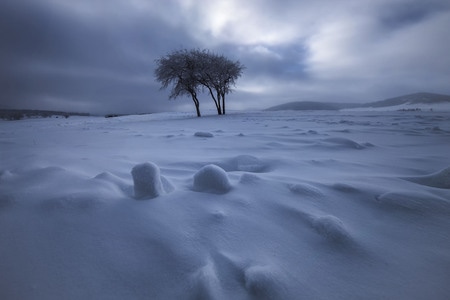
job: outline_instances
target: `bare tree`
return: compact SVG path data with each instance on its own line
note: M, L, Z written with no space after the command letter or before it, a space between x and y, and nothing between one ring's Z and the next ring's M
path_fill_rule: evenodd
M214 73L214 69L213 65L215 64L214 60L214 56L210 54L209 50L196 50L190 50L190 55L194 58L198 65L199 72L196 73L197 78L196 79L203 87L207 89L215 104L218 114L221 115L222 113L220 95L215 88L213 82ZM215 96L214 91L216 94Z
M239 61L231 61L224 56L212 53L207 50L201 50L195 49L189 51L187 50L175 51L155 61L158 66L155 71L156 80L162 84L162 88L166 88L170 85L174 85L173 86L170 98L175 98L181 95L190 95L196 107L197 115L200 116L199 103L197 96L200 87L206 88L211 96L216 106L218 114L225 114L225 95L231 92L236 81L242 74L244 67Z
M201 117L200 108L200 103L197 97L197 95L199 88L199 82L195 79L196 65L186 50L181 51L175 51L156 60L157 66L155 72L156 80L162 84L161 89L166 89L169 85L173 85L169 98L174 99L180 96L186 95L190 95L194 103L198 117Z
M222 55L214 54L207 50L191 50L190 54L199 65L199 72L196 73L198 77L197 79L200 84L207 88L216 106L219 115L221 114L225 114L225 95L232 92L232 86L234 86L236 81L242 74L244 67L239 61L232 61Z
M215 88L217 92L221 97L222 103L222 112L224 115L226 111L225 106L225 97L228 93L232 92L232 88L235 84L236 80L242 75L243 70L245 67L238 61L232 61L228 59L222 55L219 55L216 60L216 70Z

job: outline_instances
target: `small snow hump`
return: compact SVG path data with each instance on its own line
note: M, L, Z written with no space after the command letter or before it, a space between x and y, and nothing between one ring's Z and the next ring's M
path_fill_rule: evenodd
M245 287L250 294L258 299L284 299L288 298L286 292L286 288L283 283L286 280L281 272L275 268L268 266L254 265L245 269L244 274L244 281Z
M225 170L228 171L242 171L247 172L260 173L268 171L270 168L269 164L251 155L241 155L228 159L218 164Z
M135 198L140 199L151 199L160 196L163 192L163 185L161 179L159 166L149 162L144 163L134 166L131 172L133 178L134 184L134 190Z
M326 143L332 145L336 147L361 150L366 148L367 147L354 141L350 139L344 138L334 137L332 138L327 138L322 141Z
M226 171L216 165L211 164L205 166L198 171L194 176L193 189L197 191L205 192L220 193L226 193L231 189L231 185Z
M288 188L292 193L304 196L314 197L318 197L323 196L323 194L320 189L312 185L305 183L298 183L296 184L290 184L289 183Z
M378 196L375 198L379 203L388 208L394 208L406 211L423 213L424 212L442 213L446 213L450 211L450 204L448 200L437 196L430 193L417 191L402 191L398 192L388 192Z
M435 173L428 175L416 177L405 177L404 179L423 185L439 188L446 189L450 189L450 167L448 167L444 169Z
M336 217L328 215L328 216L315 217L312 223L312 226L317 232L328 240L334 242L345 242L349 240L350 236L344 225L342 221Z
M208 132L197 132L193 135L196 137L198 137L211 138L215 136L212 133Z
M261 178L256 175L252 173L243 173L240 178L239 181L239 183L244 184L254 184L259 182L260 180L261 182Z

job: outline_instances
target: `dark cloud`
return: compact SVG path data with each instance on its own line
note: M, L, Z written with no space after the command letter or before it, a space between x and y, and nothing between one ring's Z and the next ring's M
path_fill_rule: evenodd
M450 14L449 6L444 0L422 1L415 0L341 1L318 0L313 3L298 1L253 0L249 1L181 1L115 0L107 1L5 0L0 2L0 32L2 40L0 47L0 108L25 108L87 111L95 113L129 113L189 109L191 104L189 99L167 101L167 91L161 91L153 76L154 60L172 50L184 48L208 48L241 62L247 67L230 98L230 108L263 108L278 102L300 100L335 101L368 101L422 90L449 94L450 65L448 33ZM201 107L214 108L206 95L201 95L205 99Z
M22 2L18 4L3 1L1 9L2 35L3 39L1 55L2 73L0 77L2 89L2 102L4 107L17 107L90 110L96 112L122 110L126 112L155 111L170 108L165 102L155 100L163 97L165 93L160 93L153 79L154 59L165 52L168 47L175 47L180 38L171 45L167 38L176 35L183 37L183 30L175 31L171 28L152 18L143 20L144 16L135 15L129 20L115 22L113 14L107 18L83 17L60 9L44 2L40 3L35 1Z
M446 3L445 1L423 1L418 0L414 1L406 1L396 2L384 5L380 10L379 15L379 23L387 30L394 30L422 22L428 18L432 18L435 14L450 9L450 3Z

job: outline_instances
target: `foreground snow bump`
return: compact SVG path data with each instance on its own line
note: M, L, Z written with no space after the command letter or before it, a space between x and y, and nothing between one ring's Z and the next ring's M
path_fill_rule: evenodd
M414 191L415 192L407 191L397 191L391 192L384 193L374 198L385 207L392 210L393 209L419 213L430 212L437 214L440 213L446 213L450 212L450 203L447 199L439 197L430 193Z
M248 291L253 295L260 299L281 299L285 298L285 288L283 285L283 274L274 268L270 266L253 265L249 267L245 270L244 275L245 286Z
M440 188L445 189L450 189L450 167L447 168L440 171L429 175L418 177L408 177L404 179L406 179L413 182L424 185L432 187Z
M219 164L224 170L229 171L240 171L256 173L260 173L268 171L270 169L270 165L263 161L258 158L251 155L240 155L227 160L226 160Z
M140 199L151 199L159 196L164 193L163 186L161 179L160 170L158 166L149 162L136 165L131 171L134 183L134 193L135 198Z
M328 240L333 242L337 242L341 243L346 242L350 240L350 236L342 221L338 218L333 216L328 215L326 216L315 217L312 222L312 226L317 232Z
M212 133L208 132L197 132L193 135L196 137L211 138L215 136Z
M193 190L200 191L216 193L225 193L229 191L231 187L227 173L221 168L216 165L211 164L205 166L198 171L194 176Z
M368 147L373 147L373 144L369 143L360 144L353 140L345 138L337 137L333 137L331 138L323 139L322 144L332 148L333 149L355 149L360 150L364 149Z
M323 194L320 189L306 183L298 183L296 184L290 184L289 183L288 188L292 193L304 196L317 197L323 196Z

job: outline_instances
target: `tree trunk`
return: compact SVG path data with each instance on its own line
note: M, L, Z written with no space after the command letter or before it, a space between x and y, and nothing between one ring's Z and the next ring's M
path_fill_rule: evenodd
M197 117L201 117L201 115L199 107L199 103L196 103L196 107Z
M201 117L200 108L199 109L200 104L195 92L193 93L191 93L192 99L195 105L196 109L197 117Z
M220 98L216 99L216 98L213 93L211 88L209 86L205 85L207 87L214 102L215 103L218 114L219 116L222 112L221 111L220 102Z
M218 114L221 115L222 113L221 102L220 97L220 93L217 92L217 99L218 105L217 110L218 108Z
M225 114L225 94L222 94L222 114Z

